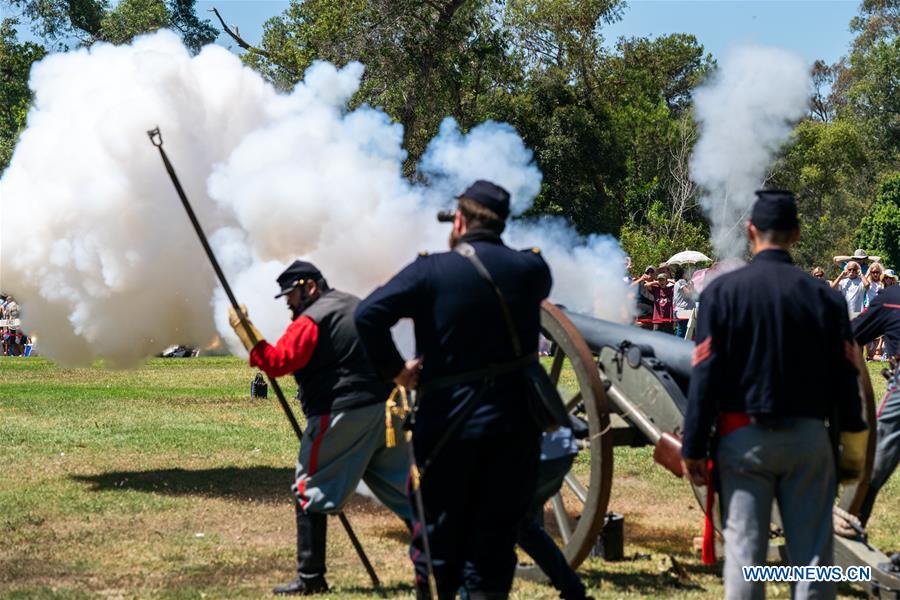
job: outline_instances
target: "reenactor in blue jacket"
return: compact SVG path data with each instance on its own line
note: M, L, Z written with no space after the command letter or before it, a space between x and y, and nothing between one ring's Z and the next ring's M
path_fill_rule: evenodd
M500 237L509 213L509 193L493 183L478 180L458 198L450 241L453 251L421 256L361 302L356 313L357 330L376 370L383 378L407 387L419 387L413 426L415 458L421 473L421 493L424 501L425 523L417 522L410 551L416 572L418 597L428 598L428 569L422 532L427 533L439 598L453 598L462 584L472 598L505 598L509 593L516 565L515 543L518 527L534 494L539 460L540 430L532 421L523 400L529 392L523 369L537 361L541 301L548 296L551 286L550 271L537 248L518 252L505 246ZM414 320L417 358L404 362L391 337L391 327L404 317ZM468 254L472 252L488 274L482 273Z
M725 544L725 592L727 598L764 598L764 583L744 580L741 567L765 564L773 500L777 501L791 565L827 566L833 564L832 511L839 474L827 421L842 432L841 471L861 473L865 450L865 432L853 355L858 352L852 338L846 305L838 293L820 284L794 265L788 251L800 236L796 205L790 191L760 191L747 227L753 258L751 264L713 280L701 295L682 451L691 479L699 485L718 483ZM797 581L793 597L833 598L837 592L833 582ZM710 477L710 461L718 477Z

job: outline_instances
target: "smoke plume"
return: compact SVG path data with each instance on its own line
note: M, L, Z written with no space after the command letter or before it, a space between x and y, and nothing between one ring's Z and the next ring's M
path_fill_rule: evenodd
M709 82L694 93L696 115L700 128L700 136L693 153L690 166L692 179L704 189L702 205L710 220L713 246L720 258L742 257L746 249L745 224L755 199L754 191L762 187L774 155L786 141L795 123L806 113L810 90L809 70L800 57L779 48L749 46L733 49Z
M227 320L227 303L146 131L159 125L167 152L235 292L268 340L275 340L290 318L282 300L274 300L276 274L298 256L318 264L332 286L363 296L423 251L446 250L447 226L436 222L433 211L453 207L453 197L476 178L491 179L511 191L514 214L527 210L540 190L541 176L528 149L510 125L487 122L464 134L449 118L427 148L419 167L428 184L411 184L402 174L402 129L377 108L346 109L362 77L363 66L353 62L342 69L316 62L290 94L280 94L227 50L211 45L192 58L175 35L165 31L136 39L129 47L97 44L90 49L49 56L34 67L30 82L36 100L11 164L1 179L0 212L3 216L0 289L18 296L25 326L40 336L41 352L59 362L79 365L101 357L114 366L129 366L173 343L206 345L217 332L238 349ZM611 238L580 238L561 221L515 221L505 238L513 246L541 246L556 279L552 298L578 310L617 320L628 317L622 252Z

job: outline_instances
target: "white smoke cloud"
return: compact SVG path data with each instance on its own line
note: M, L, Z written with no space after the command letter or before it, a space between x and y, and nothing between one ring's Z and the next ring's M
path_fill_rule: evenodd
M513 127L507 124L489 121L478 126L464 136L453 119L448 118L442 122L438 135L427 148L420 162L419 171L428 177L430 185L440 191L443 197L454 197L477 179L489 179L509 191L511 214L516 215L528 210L539 192L542 176L533 161L533 154L524 144Z
M527 209L540 189L540 175L529 152L511 126L488 122L463 135L449 119L427 149L420 167L430 185L412 185L402 176L402 130L381 111L367 106L349 112L346 104L358 87L363 67L355 62L340 70L327 63L315 63L291 94L280 94L225 49L211 45L192 58L173 33L160 32L120 47L98 44L88 50L50 56L33 68L31 83L36 101L12 162L1 181L0 212L3 216L0 288L18 296L26 326L40 335L41 351L59 362L78 365L101 356L114 366L127 366L173 343L206 344L217 332L237 348L226 314L227 303L145 130L160 125L166 150L239 300L247 304L252 318L267 338L275 340L289 319L283 300L274 300L276 274L298 256L316 263L334 286L364 296L415 257L418 250L445 250L448 228L434 219L434 209L452 207L452 197L477 178L491 179L510 189L516 214ZM581 238L559 221L512 224L506 239L514 246L542 246L555 278L553 298L573 308L620 320L627 313L621 251L612 239Z
M755 199L754 191L761 188L774 155L787 139L794 125L807 111L810 88L809 70L800 57L782 49L768 47L746 46L733 49L727 56L711 80L694 93L695 112L700 128L700 136L693 153L690 166L691 176L705 191L702 204L711 222L712 241L719 258L739 257L744 254L746 243L744 224Z

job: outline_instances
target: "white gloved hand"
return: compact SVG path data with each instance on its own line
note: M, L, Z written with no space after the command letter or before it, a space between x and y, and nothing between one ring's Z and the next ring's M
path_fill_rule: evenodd
M264 340L263 336L248 318L246 306L242 305L240 306L244 319L240 317L233 307L229 308L229 323L244 346L250 352L259 342Z

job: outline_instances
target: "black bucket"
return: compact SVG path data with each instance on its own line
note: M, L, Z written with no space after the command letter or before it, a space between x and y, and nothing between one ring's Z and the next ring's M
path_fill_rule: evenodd
M607 561L618 561L624 559L624 516L610 511L606 516L603 528L592 551L592 556L600 557Z
M252 380L250 388L250 394L251 398L267 398L267 383L263 378L262 373L257 373L254 379Z

